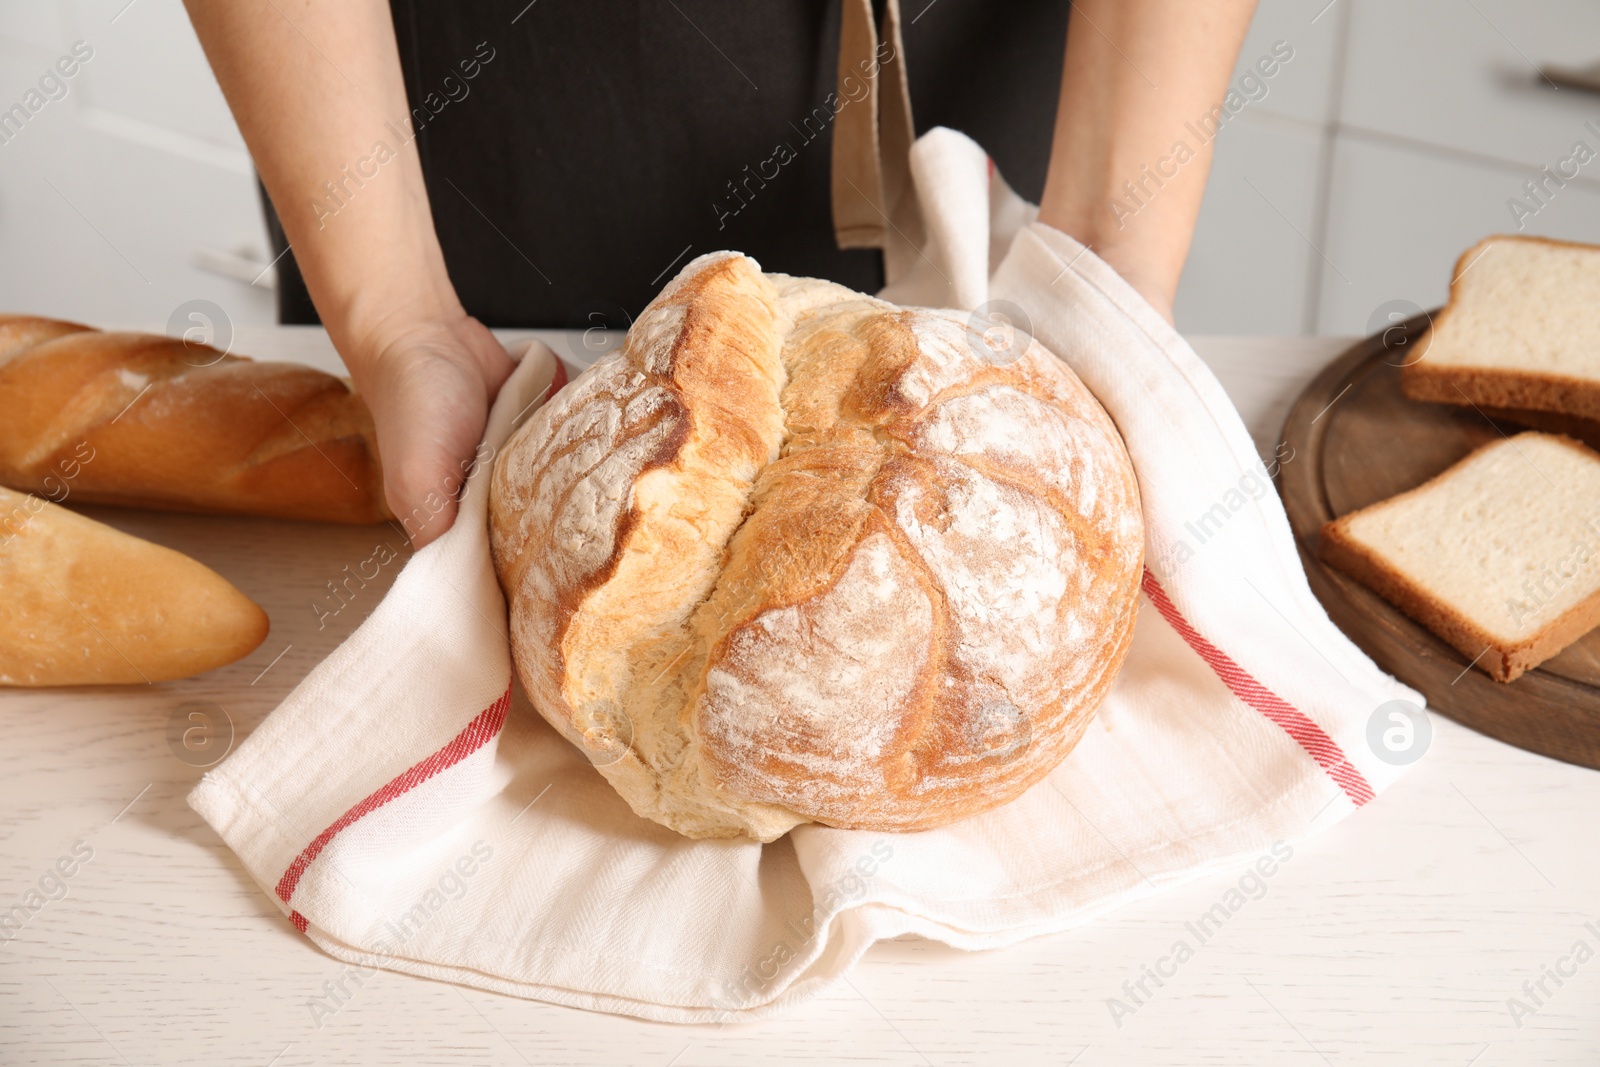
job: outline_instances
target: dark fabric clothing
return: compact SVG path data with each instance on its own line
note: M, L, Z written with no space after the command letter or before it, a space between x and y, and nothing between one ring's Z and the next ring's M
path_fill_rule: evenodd
M397 37L433 214L453 282L467 310L491 326L625 325L681 266L700 253L729 247L753 255L766 269L828 278L870 293L883 285L879 251L835 248L830 205L831 128L841 0L537 0L392 1ZM1068 7L1062 0L905 0L903 36L917 131L943 124L966 132L987 149L1012 186L1034 201L1042 190L1059 85ZM290 254L280 261L280 318L285 322L317 321Z

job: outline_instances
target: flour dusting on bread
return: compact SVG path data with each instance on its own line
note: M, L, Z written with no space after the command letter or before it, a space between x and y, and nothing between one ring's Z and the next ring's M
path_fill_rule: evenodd
M801 821L900 831L935 826L1006 802L1052 770L1070 750L1103 697L1130 641L1142 559L1142 526L1132 469L1111 420L1067 368L1035 342L1010 364L979 358L960 313L900 308L828 282L763 273L748 257L719 252L691 262L636 322L623 349L596 364L514 435L495 467L491 499L491 545L511 607L513 650L523 683L543 715L593 756L596 723L626 730L628 745L594 761L638 813L692 836L774 838Z

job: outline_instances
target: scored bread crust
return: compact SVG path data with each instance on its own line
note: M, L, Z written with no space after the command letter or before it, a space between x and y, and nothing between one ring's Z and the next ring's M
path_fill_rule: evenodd
M826 282L764 274L750 258L724 253L698 258L646 309L624 343L531 417L498 457L491 485L491 547L510 605L514 659L526 690L546 719L587 752L636 812L695 837L746 835L769 841L802 821L882 831L938 826L1009 801L1061 762L1102 700L1131 642L1143 549L1137 485L1115 426L1074 375L1035 342L1009 364L979 358L958 313L903 309Z
M1351 527L1357 518L1430 491L1485 450L1504 446L1506 441L1492 441L1478 447L1447 470L1412 489L1336 518L1323 526L1317 548L1318 558L1369 587L1450 645L1497 681L1509 682L1548 659L1600 624L1600 589L1525 638L1512 640L1490 633L1469 616L1444 602L1353 534ZM1567 437L1551 434L1567 446L1586 451L1583 445Z
M1585 250L1600 254L1600 246L1535 236L1493 235L1478 242L1457 260L1452 276L1448 301L1418 345L1422 355L1401 368L1401 391L1408 399L1457 405L1553 412L1600 421L1600 381L1527 369L1456 365L1427 358L1462 303L1464 277L1479 255L1498 242L1519 242Z

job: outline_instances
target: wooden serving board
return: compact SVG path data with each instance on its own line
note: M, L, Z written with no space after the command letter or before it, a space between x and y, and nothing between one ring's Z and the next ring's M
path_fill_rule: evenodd
M1452 647L1361 584L1323 564L1315 554L1322 526L1328 520L1415 487L1447 468L1480 445L1525 428L1513 423L1495 421L1475 409L1409 401L1400 394L1400 369L1430 320L1425 314L1353 346L1314 379L1292 406L1282 434L1294 457L1280 467L1277 482L1311 586L1335 623L1385 670L1425 694L1430 708L1501 741L1565 761L1600 769L1600 630L1593 631L1536 669L1509 683L1496 683Z

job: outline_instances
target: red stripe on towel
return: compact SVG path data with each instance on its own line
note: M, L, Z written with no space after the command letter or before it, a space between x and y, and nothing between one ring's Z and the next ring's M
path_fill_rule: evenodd
M1374 792L1359 770L1350 762L1338 745L1321 727L1302 712L1262 685L1225 653L1200 634L1178 610L1148 568L1144 571L1143 590L1162 616L1197 653L1237 697L1276 724L1305 749L1358 807L1375 798Z
M412 767L355 805L325 830L299 854L277 884L276 893L283 902L288 903L304 872L337 833L372 811L407 792L478 750L499 733L504 724L510 705L511 687L509 681L505 694L474 718L465 729L440 750ZM558 357L552 381L542 398L546 401L567 384L570 377ZM309 923L298 911L291 910L290 919L303 934Z
M511 689L509 683L506 692L497 700L473 719L460 733L441 749L415 765L353 806L312 841L295 859L276 886L276 894L287 904L304 872L337 833L378 808L404 794L480 749L498 734L505 722L511 700ZM304 918L298 918L296 925L303 929Z

